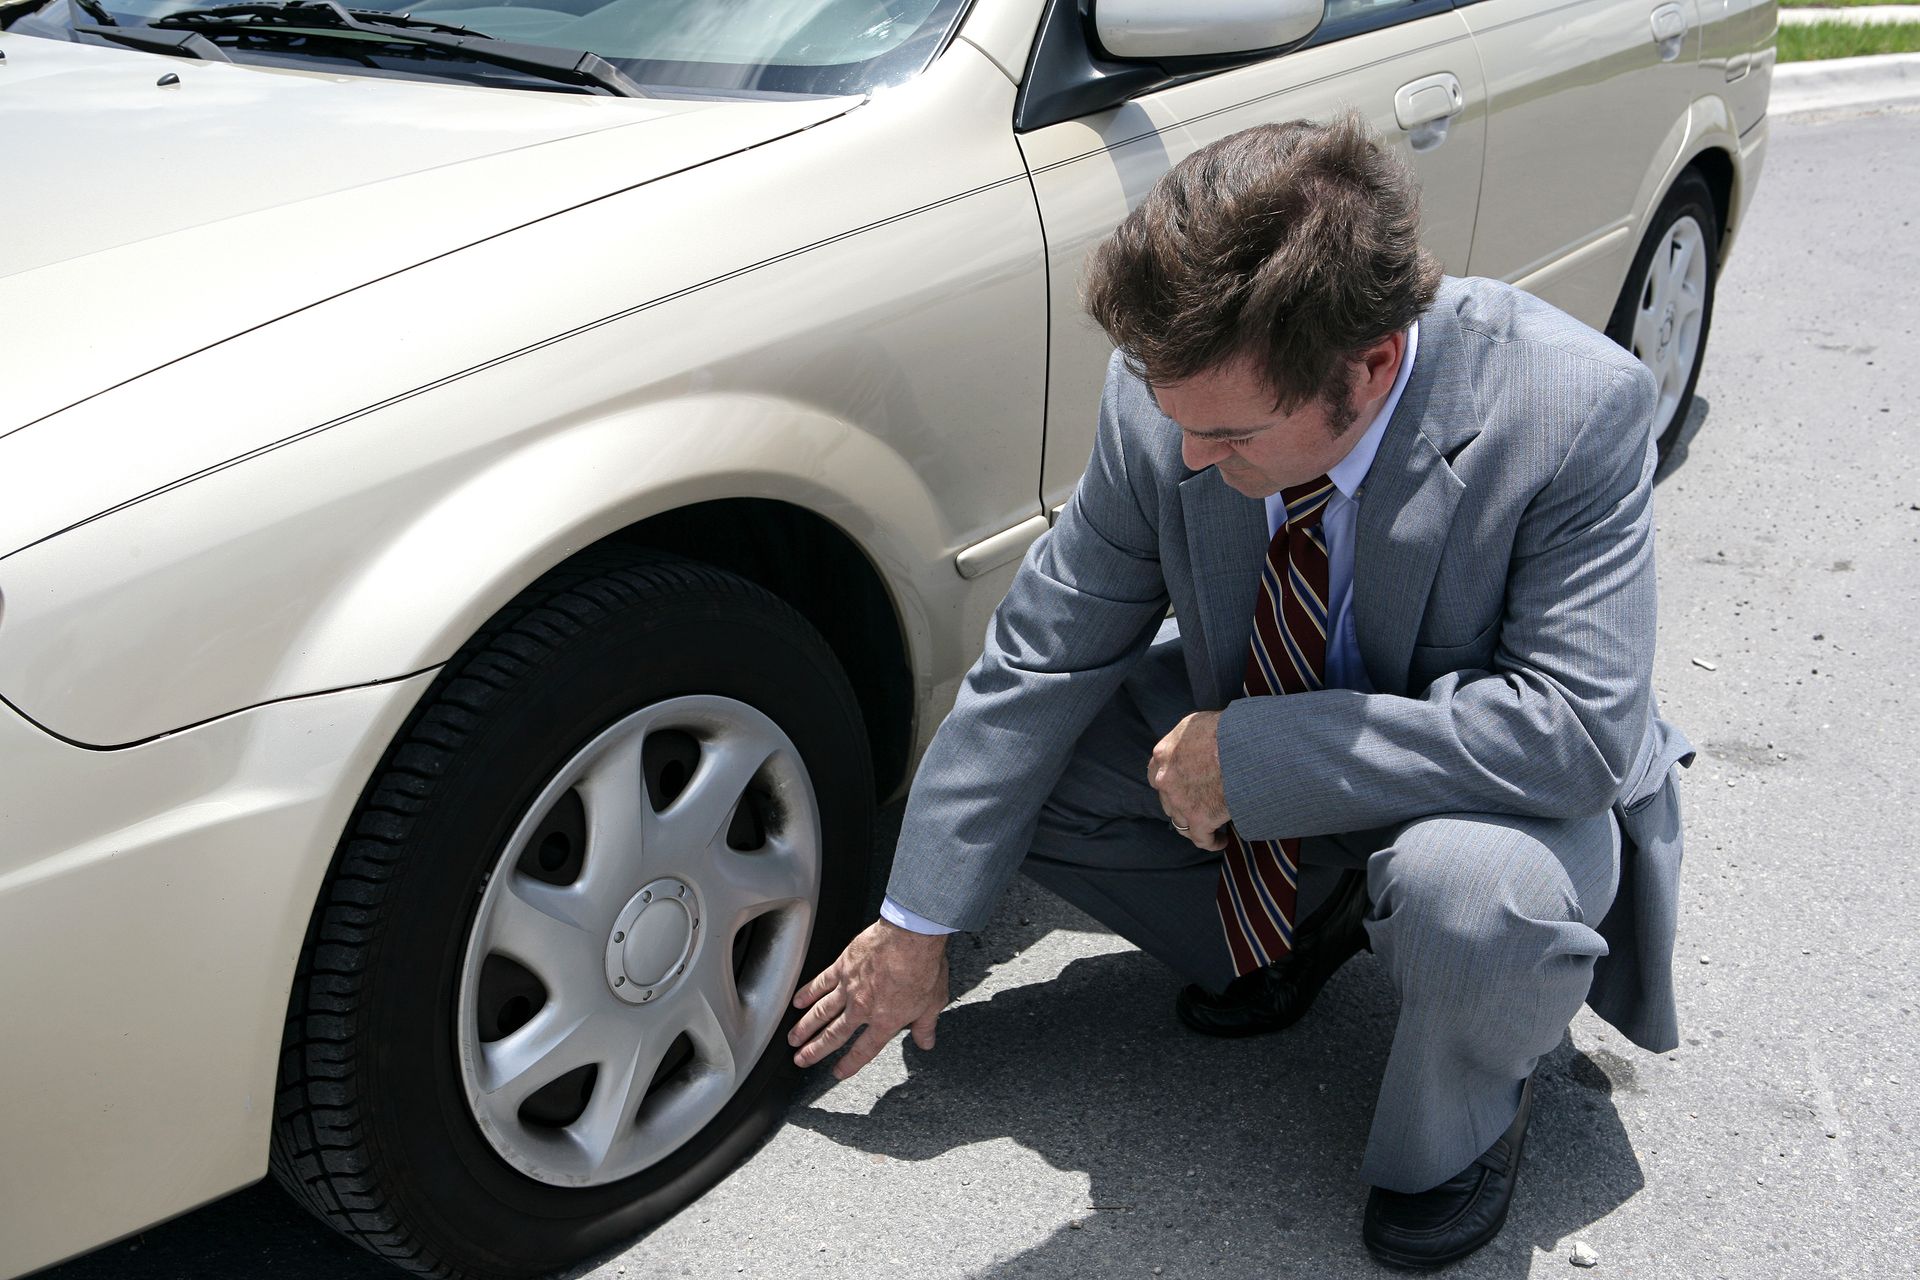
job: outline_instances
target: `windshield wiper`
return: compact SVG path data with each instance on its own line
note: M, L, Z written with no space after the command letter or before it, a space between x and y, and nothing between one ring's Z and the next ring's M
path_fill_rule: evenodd
M69 0L70 6L92 19L91 23L75 22L69 14L69 26L76 34L94 36L146 51L198 58L202 60L227 62L231 60L224 50L198 32L173 32L151 31L139 26L126 27L98 0ZM36 4L22 7L27 13L43 7L52 0L41 0Z
M286 0L282 2L240 3L176 11L150 21L149 28L182 30L205 35L231 34L262 38L277 37L291 38L345 32L374 36L535 75L559 82L600 88L619 96L646 97L645 91L611 63L591 52L501 41L481 33L398 14L346 9L334 0Z
M77 33L102 38L145 51L192 57L205 61L232 62L230 56L205 35L197 31L158 31L145 28L120 25L107 15L107 22L94 24L74 23L70 28Z
M243 0L243 2L177 10L155 19L156 24L183 19L196 23L220 19L256 19L276 25L352 30L352 23L493 39L488 34L465 27L416 18L407 12L395 13L346 6L331 0ZM76 3L98 4L100 0L75 0Z

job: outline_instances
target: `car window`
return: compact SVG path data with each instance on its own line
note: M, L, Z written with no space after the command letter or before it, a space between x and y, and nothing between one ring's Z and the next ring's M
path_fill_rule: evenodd
M942 48L965 0L436 0L344 0L348 8L375 13L405 13L505 40L596 53L642 85L715 92L761 92L832 95L868 92L918 75ZM98 0L119 25L139 24L220 0ZM10 31L64 37L69 20L88 21L88 14L69 14L62 3L11 24ZM365 58L315 50L311 58L351 68ZM247 55L240 42L221 42L230 54Z
M506 38L594 51L640 82L695 87L831 93L861 92L906 78L921 70L935 52L961 0L627 0L532 0L528 3L463 0L373 0L376 7L434 17Z
M1340 23L1356 17L1372 17L1386 15L1392 11L1413 8L1418 0L1328 0L1323 23Z
M1310 47L1444 11L1453 7L1455 0L1328 0L1322 25L1308 43Z

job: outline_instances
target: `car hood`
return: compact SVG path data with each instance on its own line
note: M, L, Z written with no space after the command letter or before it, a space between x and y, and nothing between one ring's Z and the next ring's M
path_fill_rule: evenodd
M540 218L817 124L858 104L850 98L741 102L615 98L223 64L26 36L0 36L6 74L0 78L0 229L0 437L183 356L332 296Z

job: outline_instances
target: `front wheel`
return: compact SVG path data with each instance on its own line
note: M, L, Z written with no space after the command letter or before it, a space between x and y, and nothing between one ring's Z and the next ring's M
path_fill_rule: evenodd
M369 786L314 918L290 1005L272 1167L299 1201L367 1247L421 1274L494 1279L547 1273L656 1223L719 1179L777 1119L794 1073L782 1035L796 981L831 960L854 926L870 839L873 782L856 700L825 641L782 601L734 576L686 562L613 553L559 569L518 598L450 663Z
M1659 206L1634 259L1606 331L1608 336L1633 354L1654 373L1659 388L1654 431L1662 452L1674 443L1690 409L1706 349L1716 285L1720 230L1712 193L1697 171L1684 172Z

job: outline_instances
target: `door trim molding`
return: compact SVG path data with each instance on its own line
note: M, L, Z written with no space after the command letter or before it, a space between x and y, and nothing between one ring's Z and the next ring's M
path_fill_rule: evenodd
M1020 557L1051 525L1045 515L1037 515L961 550L955 557L955 568L963 579L973 580Z

